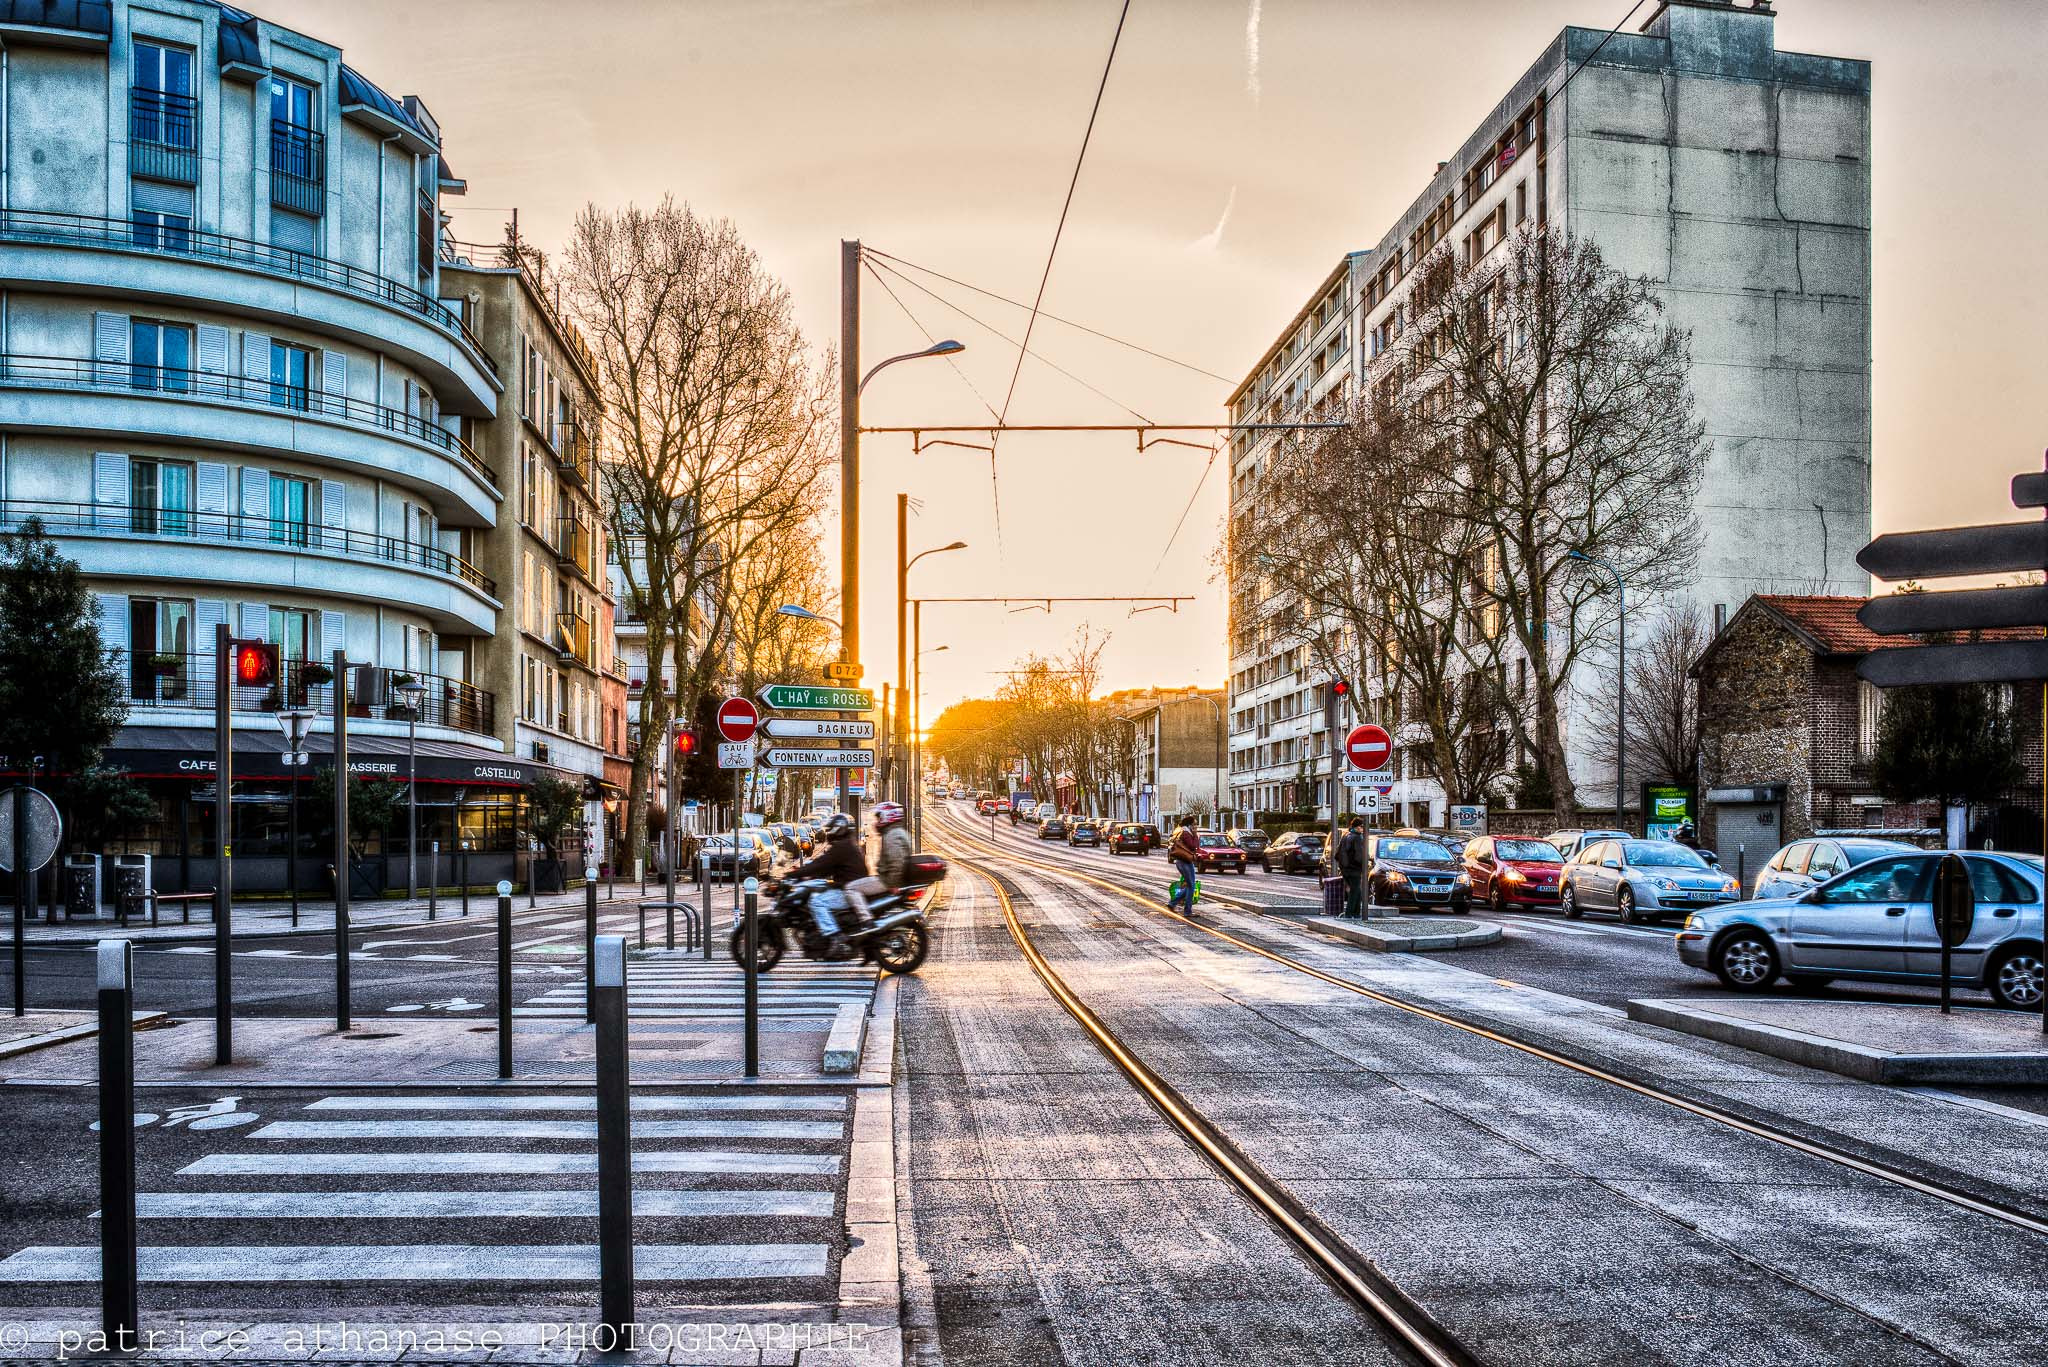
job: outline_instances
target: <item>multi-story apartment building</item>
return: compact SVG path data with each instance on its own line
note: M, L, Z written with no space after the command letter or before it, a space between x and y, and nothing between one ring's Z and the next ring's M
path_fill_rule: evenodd
M508 702L497 711L497 736L510 754L585 777L588 827L593 836L604 829L604 802L624 795L607 787L605 678L615 667L597 445L601 429L597 358L578 331L560 315L529 254L513 246L484 249L454 245L455 260L442 263L441 293L462 303L470 325L494 355L503 356L513 390L494 417L474 425L473 445L490 466L509 472L499 527L483 547L481 567L505 588L502 628L482 649L476 672L480 684Z
M160 887L210 883L215 626L276 643L285 661L279 688L231 693L238 755L234 829L241 887L282 884L286 798L308 786L306 772L282 767L279 707L315 707L314 768L325 766L333 685L321 676L337 651L346 660L353 772L405 778L412 747L421 784L420 838L509 853L534 762L514 749L517 694L485 675L519 577L493 549L497 529L517 528L520 467L477 449L523 365L518 350L483 343L442 281L440 196L459 190L425 105L385 94L326 43L207 0L109 0L81 5L0 4L7 63L0 117L0 518L12 527L38 517L88 576L132 703L111 759L151 786L160 815L134 846L156 854ZM299 851L308 888L329 856L307 836ZM417 682L416 717L401 704Z
M1497 104L1368 255L1352 290L1353 384L1364 384L1400 345L1415 267L1438 249L1481 263L1520 230L1558 227L1597 243L1612 266L1652 281L1672 324L1691 331L1693 392L1712 447L1697 505L1704 542L1689 595L1719 624L1753 592L1857 593L1868 584L1853 557L1870 532L1870 167L1868 62L1778 51L1768 0L1663 0L1637 34L1567 27ZM1287 674L1290 643L1240 649L1238 607L1257 603L1256 588L1233 585L1233 752L1262 755L1265 698L1251 691ZM1594 793L1613 773L1588 757L1587 687L1575 687L1566 727L1575 780ZM1394 794L1406 819L1442 821L1444 797L1434 784L1406 775ZM1232 401L1234 421L1256 422L1270 400L1268 358ZM1273 496L1256 485L1256 462L1239 457L1232 499ZM1260 796L1271 790L1271 764L1237 770L1239 789ZM1365 705L1398 722L1389 700L1366 697Z

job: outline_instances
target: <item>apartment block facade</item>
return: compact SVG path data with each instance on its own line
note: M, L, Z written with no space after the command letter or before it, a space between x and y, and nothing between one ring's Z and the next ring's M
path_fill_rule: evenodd
M1712 446L1697 504L1704 544L1688 594L1719 627L1753 592L1859 593L1868 584L1853 555L1868 538L1870 515L1870 71L1868 62L1779 51L1768 0L1663 0L1636 34L1567 27L1510 89L1370 252L1351 257L1351 373L1321 389L1366 385L1400 345L1414 270L1430 253L1447 249L1480 264L1519 231L1557 228L1596 242L1611 265L1652 282L1670 323L1691 332L1693 391ZM1314 694L1328 680L1301 674L1301 651L1283 639L1259 645L1257 585L1232 585L1233 756L1233 792L1241 806L1268 805L1288 760L1263 763L1269 728L1285 723L1295 768L1323 753ZM1361 708L1399 728L1401 779L1393 793L1403 820L1442 821L1445 795L1415 765L1415 730L1401 727L1398 700L1363 691ZM1236 423L1304 415L1317 399L1268 354L1231 400ZM1577 686L1567 716L1567 747L1579 786L1596 793L1613 773L1588 756L1587 686ZM1271 443L1247 432L1234 448L1233 501L1277 495L1258 486L1259 456ZM1612 654L1590 660L1586 671L1612 666ZM1327 791L1306 795L1327 814Z

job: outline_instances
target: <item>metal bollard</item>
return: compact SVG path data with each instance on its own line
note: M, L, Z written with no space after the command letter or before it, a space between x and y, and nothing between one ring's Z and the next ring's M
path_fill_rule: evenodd
M675 903L672 898L665 905L666 927L666 948L672 951L675 947Z
M511 901L512 885L509 880L501 880L497 885L497 920L498 942L497 974L498 1016L498 1076L502 1081L512 1078L512 922Z
M759 1074L758 968L758 930L756 918L759 884L758 879L751 877L746 880L744 900L745 950L744 979L744 1077L757 1078Z
M586 1022L595 1022L595 954L598 922L596 869L586 865L585 928L584 938L586 967L585 978L586 1000Z
M597 1131L598 1231L600 1262L600 1323L622 1336L634 1319L630 1090L628 1040L628 996L624 936L606 935L597 940L594 981L596 985L595 1046Z
M430 843L429 897L428 902L428 919L431 923L436 919L437 909L438 867L439 840Z
M132 948L126 940L101 940L97 947L99 1074L102 1329L111 1345L131 1346L138 1323L138 1232L136 1186L132 968Z
M470 869L469 852L466 841L458 841L458 856L460 864L461 902L461 916L465 918L470 914L469 901L470 897L469 874Z

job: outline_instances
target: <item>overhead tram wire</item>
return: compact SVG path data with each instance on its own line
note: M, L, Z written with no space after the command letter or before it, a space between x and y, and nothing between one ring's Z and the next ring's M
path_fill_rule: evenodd
M1587 55L1572 70L1551 98L1562 95L1576 76L1636 14L1647 0L1635 0L1628 11L1601 39Z
M1023 344L960 306L928 289L915 280L883 265L879 270L886 270L904 284L916 289L1013 348L1023 350ZM1042 352L1030 351L1029 356L1146 424L1151 424L1152 420L1129 405L1046 357ZM997 414L999 426L1003 415Z
M863 262L876 282L912 323L928 344L936 344L937 339L893 289L873 262L866 259L864 252ZM949 354L944 357L950 367L991 416L1000 419L1000 415L994 406L985 398L960 367L955 357Z
M1069 319L1041 311L1039 316L1047 321L1060 324L1177 367L1226 384L1236 384L1231 378L1142 345ZM917 263L868 247L863 252L898 266L906 267L1019 309L1029 309L1029 305Z
M1116 26L1063 204L1027 322L1023 339L998 420L999 428L1006 421L1042 302L1073 200L1129 11L1131 0L1123 0ZM999 562L1002 554L1000 500L995 450L990 451L992 489L995 504ZM999 434L991 445L999 445Z
M1184 507L1147 583L1155 581L1180 533L1212 470L1217 457L1223 448L1219 445L1211 447L1209 458L1187 503Z

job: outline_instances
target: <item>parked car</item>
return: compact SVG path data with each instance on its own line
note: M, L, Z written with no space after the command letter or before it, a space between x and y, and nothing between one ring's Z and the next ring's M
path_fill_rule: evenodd
M1271 842L1266 832L1257 828L1244 828L1231 831L1228 837L1232 843L1245 852L1248 862L1257 861L1265 872L1271 872L1271 866L1266 853Z
M1368 852L1371 863L1368 889L1371 900L1382 905L1426 907L1441 906L1461 915L1470 911L1471 888L1461 863L1441 842L1415 832L1411 834L1375 834L1368 836Z
M1277 866L1280 872L1290 874L1297 873L1318 874L1322 868L1324 860L1325 836L1321 831L1309 832L1286 832L1270 843L1266 852L1270 866Z
M1039 806L1027 800L1021 800L1014 805L1014 809L1022 822L1036 824L1041 820Z
M1737 900L1741 890L1735 880L1709 865L1699 852L1671 840L1603 839L1584 846L1565 866L1559 903L1565 918L1578 919L1589 909L1614 912L1625 924L1660 918L1673 912L1695 910Z
M1107 842L1107 849L1114 855L1133 853L1143 856L1149 852L1151 842L1143 825L1132 823L1123 823L1116 826L1110 831Z
M1456 858L1461 858L1465 849L1474 837L1472 833L1444 828L1424 828L1412 833L1434 840L1445 847ZM1411 832L1396 832L1404 834Z
M1070 828L1065 819L1056 814L1044 817L1041 821L1038 836L1041 840L1050 839L1066 839Z
M1917 852L1919 847L1904 842L1858 837L1846 838L1821 838L1792 841L1780 849L1757 873L1751 896L1760 899L1794 896L1879 856Z
M801 859L810 853L814 842L811 834L795 822L777 822L765 827L783 853L792 859Z
M1209 871L1228 872L1244 875L1247 871L1247 854L1231 842L1224 833L1215 831L1197 831L1198 846L1195 861L1198 874Z
M1697 912L1686 919L1675 944L1682 963L1714 973L1728 989L1740 992L1762 991L1781 975L1798 987L1816 988L1836 978L1931 984L1939 983L1941 954L1930 901L1939 852L1881 854L1797 895L1747 901ZM1979 851L1961 853L1970 870L1977 905L1969 936L1951 955L1951 983L1988 991L2001 1006L2036 1011L2041 1008L2044 974L2041 858Z
M1629 839L1629 832L1609 829L1582 829L1572 828L1552 832L1544 838L1556 848L1568 862L1591 842L1606 839Z
M1552 843L1541 839L1483 835L1475 837L1464 847L1463 860L1472 898L1499 914L1511 908L1554 907L1558 904L1564 860Z
M704 861L711 881L750 877L768 878L773 876L780 866L774 847L768 836L756 828L738 832L738 874L734 873L734 837L732 833L715 834L704 838L698 856Z
M1137 823L1144 834L1147 842L1147 852L1153 849L1162 848L1166 842L1159 825L1150 823Z

